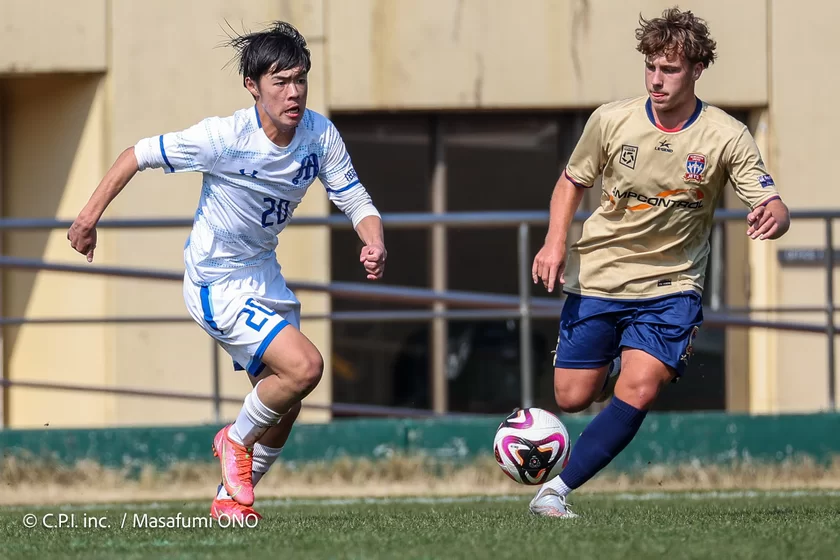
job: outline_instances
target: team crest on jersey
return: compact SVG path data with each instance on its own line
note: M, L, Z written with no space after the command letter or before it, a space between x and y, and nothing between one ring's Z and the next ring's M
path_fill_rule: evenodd
M320 169L320 164L317 154L312 153L308 155L301 161L300 168L296 175L292 181L293 185L298 185L302 182L311 182L318 176Z
M703 174L706 168L706 156L702 154L698 154L692 153L693 154L688 154L686 162L686 173L684 176L684 182L702 183L703 179Z

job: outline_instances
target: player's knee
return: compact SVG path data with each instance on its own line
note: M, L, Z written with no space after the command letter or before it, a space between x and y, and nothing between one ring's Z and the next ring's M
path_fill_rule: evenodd
M591 405L594 400L594 395L589 387L583 387L579 385L555 383L554 391L555 395L555 400L559 408L564 412L571 413L583 411Z
M319 383L323 374L324 366L323 359L318 351L314 351L306 354L301 361L296 373L297 390L303 395L310 393Z
M661 382L657 379L646 379L648 378L632 379L628 378L621 390L617 390L617 395L623 400L640 409L649 409L654 403L661 389Z

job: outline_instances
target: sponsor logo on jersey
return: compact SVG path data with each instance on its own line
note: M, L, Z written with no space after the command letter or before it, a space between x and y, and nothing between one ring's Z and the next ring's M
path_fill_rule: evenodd
M619 162L627 168L634 169L636 164L638 149L638 147L629 145L622 145L621 154L620 152Z
M686 173L683 178L685 182L701 183L703 180L703 174L706 168L706 155L693 153L692 154L688 154L686 162Z
M703 208L704 193L698 189L678 189L663 191L653 196L644 195L631 190L622 192L615 188L609 198L611 203L617 206L619 200L628 199L627 211L641 211L656 207L668 208L677 208L693 210ZM630 201L639 202L630 206Z
M659 142L659 145L654 149L657 151L669 153L673 153L673 150L668 140L663 140Z
M766 175L761 175L758 179L760 184L762 188L767 188L775 185L775 184L772 178L769 174L764 174Z

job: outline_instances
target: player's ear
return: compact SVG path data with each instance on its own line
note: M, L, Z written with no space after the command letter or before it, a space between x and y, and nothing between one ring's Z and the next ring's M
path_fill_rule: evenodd
M703 64L699 62L694 65L693 73L693 77L694 81L700 80L699 79L704 69Z
M245 88L250 92L255 99L259 98L260 94L257 84L250 77L246 77L244 81Z

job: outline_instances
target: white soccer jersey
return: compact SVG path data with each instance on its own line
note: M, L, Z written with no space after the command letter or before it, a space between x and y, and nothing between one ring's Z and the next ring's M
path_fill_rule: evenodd
M256 107L251 107L226 118L211 117L186 130L144 139L135 145L135 154L141 171L148 168L163 168L166 173L194 171L203 173L203 186L193 228L185 249L186 273L195 284L208 285L228 276L231 272L249 267L258 267L276 258L277 236L286 226L310 185L319 178L326 187L330 200L350 218L354 227L364 218L378 213L358 178L340 135L330 120L307 109L290 145L281 149L264 134Z

